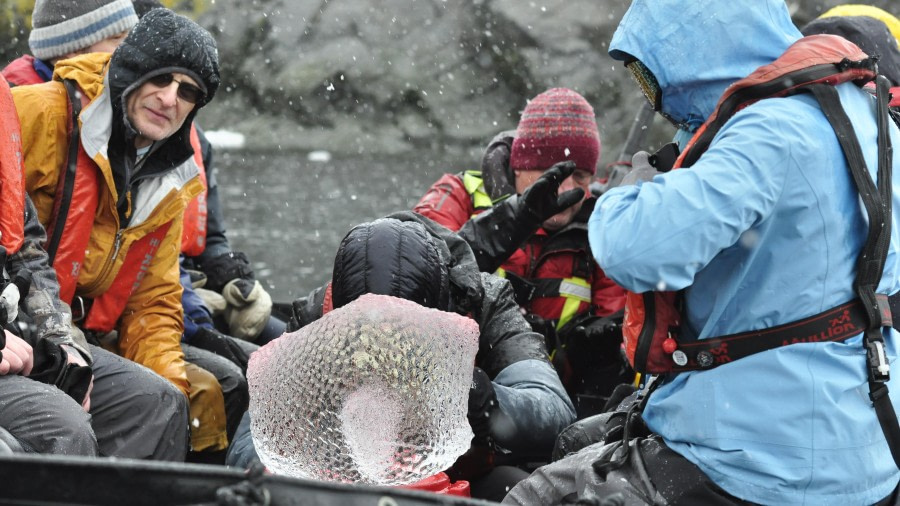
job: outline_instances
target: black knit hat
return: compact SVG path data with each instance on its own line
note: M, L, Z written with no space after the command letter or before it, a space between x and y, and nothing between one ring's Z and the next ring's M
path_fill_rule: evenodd
M109 85L112 101L117 102L127 100L127 95L149 79L157 75L174 72L182 73L191 77L206 94L198 103L192 113L212 100L220 83L218 56L215 40L208 32L193 21L168 9L156 8L144 15L113 54L110 62Z

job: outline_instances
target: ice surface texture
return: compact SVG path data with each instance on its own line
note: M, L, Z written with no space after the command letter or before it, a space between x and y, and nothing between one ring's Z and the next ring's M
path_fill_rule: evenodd
M449 467L469 446L472 434L466 418L467 398L478 344L479 326L469 318L428 308L406 300L380 295L365 295L350 304L330 312L312 324L273 341L252 355L248 370L253 440L260 458L272 473L340 482L398 485L412 483Z

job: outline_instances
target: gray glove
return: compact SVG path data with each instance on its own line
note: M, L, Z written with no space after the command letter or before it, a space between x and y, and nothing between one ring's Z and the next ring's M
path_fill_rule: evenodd
M245 340L254 341L262 331L270 317L273 303L270 295L266 292L257 280L235 279L225 285L222 291L222 295L227 303L225 310L225 317L232 335Z
M0 326L4 326L8 323L14 322L18 314L18 309L20 298L20 294L17 285L11 282L5 286L0 294L0 315L5 315L5 320L0 322Z
M245 253L233 251L204 262L200 267L206 275L206 281L202 282L198 279L197 285L204 287L195 289L215 315L223 311L231 336L250 341L254 341L266 325L270 317L273 303L271 297L256 279ZM222 299L218 299L205 290L221 293Z
M618 186L636 185L639 182L644 182L652 180L655 176L661 174L650 162L650 154L645 151L639 151L632 156L632 169L622 179Z
M203 300L204 304L210 311L213 317L223 315L228 305L228 303L224 297L219 293L208 289L195 287L194 290L197 295Z

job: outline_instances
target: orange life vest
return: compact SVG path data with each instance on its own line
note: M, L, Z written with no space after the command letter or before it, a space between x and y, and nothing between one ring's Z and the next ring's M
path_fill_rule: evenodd
M189 256L197 256L204 252L207 232L207 217L208 213L207 202L208 186L199 137L196 128L193 124L190 131L190 141L194 151L194 159L200 169L199 177L203 187L203 192L190 202L185 210L181 249L182 254Z
M675 162L675 168L687 168L694 164L707 149L717 133L736 112L764 98L786 96L797 92L802 87L818 83L834 85L851 81L871 81L875 76L869 57L856 46L842 38L831 35L814 35L798 40L777 60L756 70L747 77L732 84L719 100L715 110L698 130ZM728 338L722 338L725 348L719 343L707 353L689 356L680 350L686 346L677 342L678 330L682 320L681 292L652 292L640 293L627 292L623 333L626 355L636 372L656 374L711 367L731 360L728 350ZM843 332L833 334L836 340L856 334ZM718 341L711 339L698 342L706 345Z
M0 79L1 83L0 88L0 244L7 254L16 253L21 247L24 240L24 175L21 136L17 114L8 85L5 80Z
M78 278L93 227L102 177L99 168L83 149L79 138L78 117L81 107L87 103L86 93L80 93L81 99L76 98L74 82L63 81L69 94L70 130L69 153L65 173L61 175L49 224L47 249L60 285L60 299L71 304L75 294ZM140 283L171 223L170 221L139 239L129 248L123 264L111 286L100 296L93 299L90 309L81 325L84 329L100 332L109 332L115 328L131 294ZM121 240L118 233L115 241Z

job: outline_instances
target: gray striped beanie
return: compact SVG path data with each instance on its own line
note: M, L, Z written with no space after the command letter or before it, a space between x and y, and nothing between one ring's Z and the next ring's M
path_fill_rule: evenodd
M131 0L36 0L32 16L32 24L33 28L29 37L29 46L34 57L48 61L88 47L109 37L130 29L137 23L138 19Z

